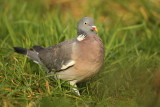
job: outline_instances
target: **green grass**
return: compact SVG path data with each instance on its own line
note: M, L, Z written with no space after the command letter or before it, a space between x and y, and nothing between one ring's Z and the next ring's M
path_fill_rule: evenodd
M72 18L70 12L64 17L60 7L49 9L51 8L46 7L41 3L37 1L6 0L2 0L0 7L0 105L5 107L10 106L59 106L103 106L133 107L140 106L159 106L159 98L156 93L156 89L154 86L154 74L156 71L160 71L160 20L152 14L153 11L158 13L159 15L160 11L145 0L140 1L141 5L147 10L149 18L147 21L140 13L130 12L134 14L132 20L123 20L120 18L116 18L115 14L111 12L109 8L105 8L105 5L100 4L96 7L103 7L103 12L102 9L93 10L90 14L94 15L95 23L99 31L98 34L102 38L105 49L105 60L102 68L99 73L89 80L83 83L77 84L81 93L80 97L73 92L67 82L56 80L46 74L40 67L30 60L21 55L17 54L13 52L13 47L18 46L26 48L30 48L35 45L45 46L46 47L51 46L65 40L76 37L77 33L76 27L80 18ZM109 16L114 19L110 22L104 23L98 19L98 15L106 17ZM121 4L130 11L126 2L121 2L120 0L116 0L115 2ZM107 32L106 28L110 28Z

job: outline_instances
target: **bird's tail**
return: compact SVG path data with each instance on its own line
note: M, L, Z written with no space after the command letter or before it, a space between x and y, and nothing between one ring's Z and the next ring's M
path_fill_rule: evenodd
M35 51L31 49L27 49L20 47L13 47L15 52L20 53L18 54L22 54L33 60L35 63L40 63L41 65L42 61L41 63L39 56L38 58L38 53Z
M20 53L18 54L22 54L33 60L34 62L41 65L42 69L46 70L47 74L49 71L44 65L40 59L38 55L39 53L35 51L41 50L39 49L43 49L37 46L32 47L36 49L27 49L20 47L13 47L15 52Z
M20 54L27 55L27 49L19 47L13 47L15 52L19 53Z

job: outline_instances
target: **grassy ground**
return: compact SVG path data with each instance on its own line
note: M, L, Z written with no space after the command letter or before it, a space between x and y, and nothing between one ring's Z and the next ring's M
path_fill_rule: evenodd
M108 107L116 106L120 107L151 106L158 106L159 104L158 88L160 84L158 78L160 78L158 74L155 77L155 72L160 72L160 22L159 18L160 10L153 4L144 0L138 2L142 8L140 12L131 11L129 7L130 2L126 2L126 0L123 3L119 0L115 0L114 2L124 7L133 16L124 20L122 16L117 16L114 12L112 13L110 8L105 8L104 2L100 2L96 5L97 11L95 10L91 11L89 15L95 19L95 23L99 31L99 35L102 39L106 51L104 64L100 72L94 77L84 83L78 84L81 95L80 97L73 93L70 86L66 82L58 80L57 81L50 77L48 77L44 71L40 69L40 67L30 60L21 55L17 54L13 52L13 46L19 46L27 48L30 48L35 45L45 46L45 47L54 45L62 41L76 37L77 32L76 27L78 21L81 17L86 16L87 13L77 18L72 18L70 11L66 12L64 17L60 7L52 8L45 6L41 3L36 1L6 0L2 0L0 3L0 105L5 107L10 106L39 106L37 105L46 106L86 106L110 106Z

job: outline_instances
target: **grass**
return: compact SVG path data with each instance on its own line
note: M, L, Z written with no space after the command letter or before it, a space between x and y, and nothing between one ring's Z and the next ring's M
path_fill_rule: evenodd
M142 5L142 10L147 11L137 12L133 11L130 9L126 0L123 2L119 0L113 2L121 5L132 14L132 18L123 20L123 16L117 18L116 14L112 13L101 1L96 6L97 10L92 10L89 16L94 16L95 23L99 31L98 34L102 38L105 49L105 60L102 68L99 73L89 80L83 83L77 84L81 93L80 97L74 94L67 82L59 80L55 80L47 75L40 67L30 60L21 55L14 53L12 48L15 46L20 46L26 48L30 48L35 45L45 46L45 47L54 45L62 41L76 37L77 33L76 27L77 23L80 18L73 18L68 10L64 18L60 5L55 8L50 8L45 6L40 2L36 1L2 0L0 8L0 86L0 105L5 107L10 106L64 106L110 106L108 107L117 106L123 107L148 106L159 106L159 97L157 91L159 86L155 85L155 72L160 72L160 28L160 22L154 14L155 13L160 16L160 10L150 3L144 0L135 3ZM103 16L104 20L99 20L98 16ZM109 15L110 20L106 23ZM84 13L85 16L88 13Z

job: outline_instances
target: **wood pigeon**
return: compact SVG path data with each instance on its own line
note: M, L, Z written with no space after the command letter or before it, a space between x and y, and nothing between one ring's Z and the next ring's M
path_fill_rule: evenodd
M32 49L27 49L19 47L14 47L15 52L22 54L33 60L35 62L39 64L44 68L45 66L47 74L56 74L55 78L69 81L69 83L73 86L75 87L73 89L79 96L80 94L77 88L76 83L80 82L87 79L98 72L103 63L104 59L104 49L101 38L97 35L98 30L94 24L94 20L92 18L88 17L83 17L79 22L77 28L77 34L78 34L76 38L64 41L51 47L47 47L47 48L39 46L35 46L34 45Z

